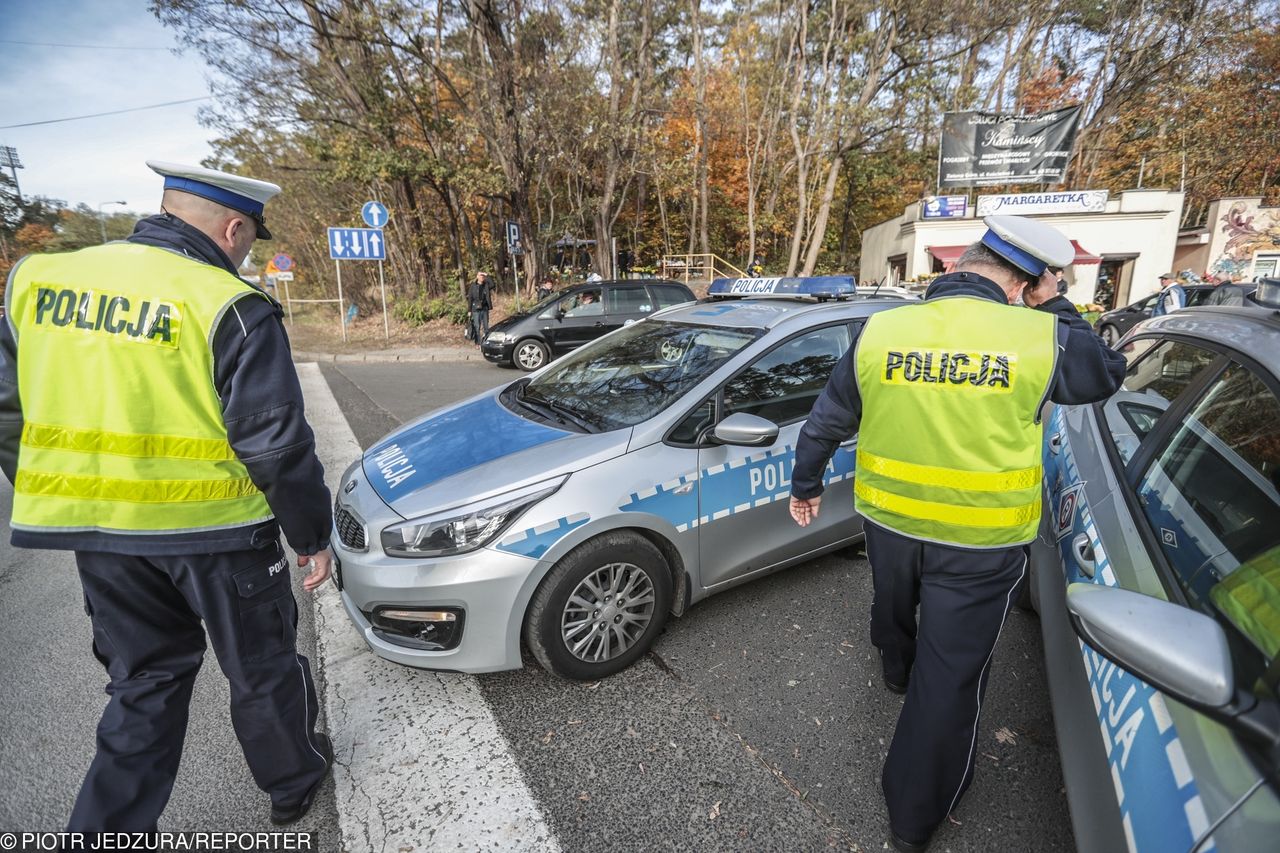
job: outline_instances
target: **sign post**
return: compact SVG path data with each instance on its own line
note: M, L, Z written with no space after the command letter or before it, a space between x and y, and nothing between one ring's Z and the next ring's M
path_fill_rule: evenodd
M518 222L509 219L506 223L506 243L511 260L513 276L513 289L515 300L515 308L519 312L520 304L517 262L518 255L523 253L521 230Z
M364 222L372 228L381 229L389 220L389 213L386 207L379 202L371 200L364 204L361 211ZM384 316L384 336L389 341L389 319L386 296L384 273L384 261L379 257L378 262L378 271L382 308Z
M328 246L331 259L335 260L340 317L344 343L347 339L346 319L342 289L340 262L344 260L355 261L375 260L380 262L385 259L385 242L380 229L366 228L351 228L329 227L327 230ZM332 302L336 300L298 300L312 302Z

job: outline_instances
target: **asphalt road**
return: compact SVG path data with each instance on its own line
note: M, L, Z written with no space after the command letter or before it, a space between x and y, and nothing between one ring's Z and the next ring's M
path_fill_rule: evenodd
M594 684L567 683L536 668L477 677L528 784L565 851L883 849L887 841L886 817L879 787L880 769L902 700L883 689L866 629L872 590L869 569L862 556L844 552L753 582L699 604L669 626L650 656L619 676ZM931 849L941 851L1068 851L1073 843L1054 736L1037 621L1015 610L996 650L988 699L979 733L977 778L954 815L960 824L942 826ZM520 374L486 364L326 364L322 371L358 440L365 448L400 423L495 385L516 380Z

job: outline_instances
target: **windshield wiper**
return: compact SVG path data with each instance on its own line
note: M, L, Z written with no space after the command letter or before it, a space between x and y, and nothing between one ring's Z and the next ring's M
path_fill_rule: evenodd
M565 405L561 403L544 398L546 405L556 412L567 418L587 430L591 430L599 426L599 423L588 420L587 413Z
M527 394L528 385L524 385L516 391L516 400L532 411L562 423L570 422L585 430L591 430L594 426L585 420L577 411L543 397Z

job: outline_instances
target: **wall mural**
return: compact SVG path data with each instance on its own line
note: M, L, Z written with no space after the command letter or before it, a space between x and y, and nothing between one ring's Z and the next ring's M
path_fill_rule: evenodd
M1280 251L1280 221L1275 213L1262 211L1247 202L1237 201L1221 216L1222 232L1228 236L1221 255L1211 263L1209 273L1224 272L1234 276L1244 276L1248 273L1254 254L1258 252Z

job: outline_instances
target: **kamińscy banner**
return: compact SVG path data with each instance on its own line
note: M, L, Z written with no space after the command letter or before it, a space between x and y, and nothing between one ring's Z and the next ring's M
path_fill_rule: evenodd
M1080 120L1082 108L1078 105L1039 114L1019 115L973 111L944 114L938 173L938 188L963 187L995 184L1054 183L1063 180Z

